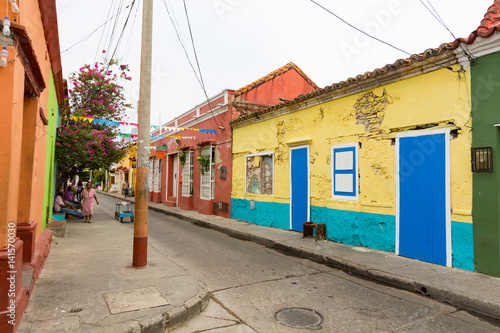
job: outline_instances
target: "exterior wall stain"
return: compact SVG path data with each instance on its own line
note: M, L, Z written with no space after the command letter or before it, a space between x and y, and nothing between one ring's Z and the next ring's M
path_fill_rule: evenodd
M361 124L365 126L365 131L373 133L379 131L385 115L385 110L390 103L391 105L393 100L384 88L382 95L378 96L372 91L366 93L358 99L354 105L354 114L356 118L357 124Z
M338 242L393 252L395 248L396 192L396 148L394 144L395 133L447 127L457 132L456 138L450 141L452 230L454 255L453 266L467 269L472 268L474 255L470 247L472 236L472 176L470 170L470 149L471 143L469 131L461 127L470 120L470 104L469 83L464 84L464 79L457 80L455 74L446 69L440 69L435 71L392 83L358 94L341 97L262 120L251 121L245 126L238 125L233 128L233 176L232 199L239 206L232 213L232 217L258 224L280 228L289 229L290 177L289 150L294 143L309 143L310 153L310 189L311 221L327 224L327 239ZM337 200L332 197L331 146L358 143L359 200ZM246 156L258 152L274 152L274 190L272 195L248 193L245 188L245 170ZM273 211L274 204L282 213L260 219L264 211ZM255 210L250 209L250 201L255 201ZM466 81L471 79L468 71ZM453 65L454 70L460 66Z

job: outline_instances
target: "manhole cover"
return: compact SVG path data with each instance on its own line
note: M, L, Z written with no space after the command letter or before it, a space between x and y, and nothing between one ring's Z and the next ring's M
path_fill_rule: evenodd
M322 324L323 318L321 314L314 310L305 308L285 308L275 313L275 318L279 323L288 327L297 328L315 328Z

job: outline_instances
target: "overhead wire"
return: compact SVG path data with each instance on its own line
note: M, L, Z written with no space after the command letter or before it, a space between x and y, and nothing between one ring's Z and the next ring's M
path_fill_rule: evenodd
M99 41L94 58L94 62L95 62L99 51L100 51L100 48L102 40L105 34L106 28L102 31ZM113 1L112 0L109 4L109 7L106 18L105 17L105 22L109 19L110 15L111 17Z
M97 31L98 31L103 27L107 25L114 17L130 6L131 2L130 4L120 9L115 15L105 22L99 26L94 30L90 33L77 42L76 42L66 49L61 52L61 54L67 52L76 46L84 42L94 35Z
M110 36L108 45L107 50L111 50L111 48L114 38L120 15L117 15L114 22ZM120 7L122 6L123 0L119 0L120 2ZM113 59L112 57L111 59Z
M359 32L374 40L386 45L407 55L411 57L414 55L410 53L385 41L374 36L369 34L353 25L336 14L330 10L320 4L314 0L308 0L310 1L319 7L335 17L350 27ZM425 58L425 56L420 60L425 61L434 66L438 68L445 68L453 72L458 72L460 73L462 69L456 71L451 67L437 64Z
M457 39L456 37L446 24L432 4L430 0L427 0L428 3L432 10L422 1L424 0L419 0L420 2L435 19L448 31L455 41ZM462 50L469 60L471 60L475 59L474 55L460 43L459 45Z
M188 54L187 50L180 34L180 32L178 26L174 20L173 17L173 11L172 9L172 14L171 13L167 5L167 4L166 0L163 0L168 15L176 33L177 38L183 50L186 57L195 76L200 85L202 85L202 83L190 58Z
M200 78L202 89L205 95L212 117L214 120L219 129L219 125L214 115L209 96L208 96L204 82L203 77L200 66L195 45L191 26L187 8L186 2L187 1L183 0L184 9L189 30L192 46L200 77Z
M128 56L132 40L134 33L134 29L137 17L139 10L140 4L140 0L139 0L137 6L136 5L136 10L132 24L130 34L127 42L125 46L125 52L124 59L128 59Z

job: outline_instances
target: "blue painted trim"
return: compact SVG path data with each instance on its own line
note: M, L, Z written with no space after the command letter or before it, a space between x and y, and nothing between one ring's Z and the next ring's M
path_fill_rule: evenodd
M357 168L357 164L356 147L349 147L347 148L334 148L333 159L333 166L332 164L333 172L333 187L334 195L342 196L355 197L357 196L356 190ZM335 174L349 174L353 176L353 192L340 192L335 190ZM340 152L352 152L353 156L353 169L349 170L335 170L336 162L336 154Z

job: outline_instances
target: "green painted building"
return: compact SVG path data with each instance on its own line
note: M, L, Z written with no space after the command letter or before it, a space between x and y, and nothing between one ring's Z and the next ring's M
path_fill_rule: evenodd
M497 14L500 10L500 3L495 2L488 10L478 29L472 32L468 38L457 39L452 45L464 67L470 66L471 120L467 126L472 126L471 169L473 173L473 202L472 209L475 271L498 277L500 276L500 126L500 73L500 18Z
M56 134L59 123L59 109L55 83L53 74L51 70L49 89L49 102L47 115L48 123L47 129L46 154L45 183L44 191L43 208L42 224L41 226L42 230L47 226L47 222L52 218L52 208L55 195L55 161L54 157L55 151Z

